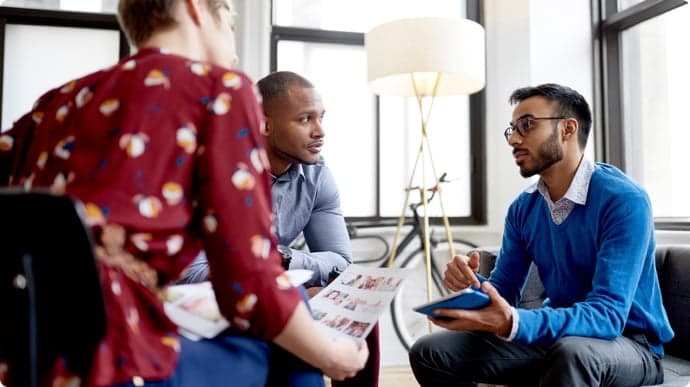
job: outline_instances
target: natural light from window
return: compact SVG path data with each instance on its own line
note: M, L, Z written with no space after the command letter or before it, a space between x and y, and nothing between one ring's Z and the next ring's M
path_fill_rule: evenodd
M322 0L277 0L278 6L274 7L274 24L284 26L301 27L319 29L358 32L365 32L377 25L389 21L406 18L432 16L463 17L464 1L454 0L438 0L422 2L418 0L352 0L344 1Z
M105 13L116 13L117 5L118 0L0 0L0 6L56 10L84 12Z
M690 217L690 181L687 170L690 165L688 111L690 104L690 73L687 68L690 61L690 47L687 42L690 35L690 6L685 5L622 32L622 78L624 90L623 104L627 171L647 189L651 198L655 217Z
M366 217L371 216L398 217L402 209L405 192L420 144L421 128L419 112L415 98L383 97L379 99L379 130L377 139L375 95L367 87L366 56L362 46L278 40L277 70L292 70L312 80L323 96L327 112L324 124L326 139L323 154L338 183L344 214L349 217ZM420 7L419 2L410 0L365 2L361 0L348 1L300 0L280 0L274 2L274 24L286 27L300 27L355 32L364 32L381 23L402 18L428 16L463 17L464 0L444 0L429 2ZM470 191L469 98L465 96L436 98L428 129L432 155L438 178L444 171L453 182L444 186L443 203L446 213L452 217L470 216ZM436 198L430 207L430 216L441 216L441 210ZM412 185L421 185L421 164ZM428 166L426 186L433 186L433 177ZM410 202L420 200L417 193L411 193Z

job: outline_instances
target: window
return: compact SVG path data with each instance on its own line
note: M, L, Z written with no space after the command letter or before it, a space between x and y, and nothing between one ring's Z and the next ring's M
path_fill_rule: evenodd
M601 151L604 160L621 167L632 177L643 185L650 195L657 228L666 229L690 229L690 184L686 170L690 160L690 153L685 149L689 139L686 109L690 102L687 92L690 87L690 74L687 70L687 64L690 60L690 49L687 44L687 38L690 34L690 7L684 6L686 2L673 0L655 1L620 1L625 8L621 10L613 8L617 3L613 0L601 1L602 19L601 23L602 93L602 112L605 118L602 123L604 144Z
M0 130L6 130L23 114L29 111L32 105L41 94L66 82L71 79L113 64L128 52L128 46L114 15L43 10L0 7L0 66L2 78L0 100Z
M338 183L345 215L349 218L379 218L398 217L403 206L405 191L421 138L420 119L415 99L398 97L377 97L368 90L364 33L373 27L384 22L407 17L436 16L467 17L481 22L478 2L473 0L441 0L429 3L420 8L417 1L408 0L369 2L362 0L339 2L320 0L273 1L273 21L271 45L271 70L291 70L303 75L313 82L321 94L327 111L324 123L326 138L323 154ZM446 213L454 224L479 224L485 221L485 202L483 96L482 91L471 96L437 97L429 124L429 139L437 174L446 173L454 182L443 187L443 203ZM430 216L440 216L439 202L435 199L430 209ZM410 201L419 199L410 195Z
M0 0L0 6L26 8L31 8L51 10L76 11L84 12L105 13L110 13L115 14L118 0L63 0Z

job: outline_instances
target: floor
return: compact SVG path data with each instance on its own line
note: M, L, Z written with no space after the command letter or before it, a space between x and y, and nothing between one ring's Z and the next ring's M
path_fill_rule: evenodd
M381 371L381 375L379 385L379 387L419 387L411 373L409 366L384 366ZM330 387L330 383L326 379L326 386Z
M415 380L408 366L386 366L382 368L379 387L419 387L419 384Z

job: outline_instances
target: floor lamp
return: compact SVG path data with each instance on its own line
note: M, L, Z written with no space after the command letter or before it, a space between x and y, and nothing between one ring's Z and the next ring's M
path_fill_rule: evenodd
M436 18L415 18L394 21L377 26L364 35L367 58L369 87L375 94L400 96L416 98L421 120L421 139L416 158L407 187L402 212L397 224L388 265L392 264L396 254L398 241L403 224L415 175L421 171L421 193L423 205L424 249L425 258L427 299L431 301L431 270L429 236L429 219L427 205L427 190L439 182L429 144L427 127L435 98L439 96L470 94L483 89L485 82L485 35L483 27L477 23L466 19ZM454 255L450 226L444 209L442 193L439 185L438 192L442 217L451 254ZM427 185L427 170L432 173L434 185Z

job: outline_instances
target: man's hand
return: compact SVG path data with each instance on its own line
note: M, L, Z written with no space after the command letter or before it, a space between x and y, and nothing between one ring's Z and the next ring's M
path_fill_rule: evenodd
M306 289L307 294L308 298L312 298L317 294L324 288L322 287L316 286L314 287L310 287Z
M470 256L456 255L447 265L444 277L444 283L450 290L455 291L467 288L471 285L477 288L480 288L480 283L475 274L478 270L480 257L479 253L475 251L470 254Z
M506 338L510 333L512 326L512 313L510 305L506 301L491 284L489 281L484 281L481 286L481 290L485 292L489 297L491 301L489 305L481 309L475 310L451 309L440 309L433 312L446 319L429 318L434 324L449 330L471 330L491 332Z

